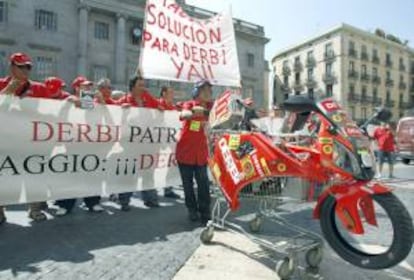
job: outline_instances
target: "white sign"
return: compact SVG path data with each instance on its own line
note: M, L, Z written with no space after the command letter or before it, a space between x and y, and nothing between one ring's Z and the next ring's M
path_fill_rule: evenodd
M140 69L145 78L186 82L192 82L202 79L207 79L213 84L228 86L240 87L240 75L232 16L230 9L226 12L204 20L193 18L187 15L185 11L173 0L147 0L145 16L145 25L143 35L143 47L140 59Z
M174 111L161 112L157 110L138 108L124 109L118 106L106 105L98 105L90 110L77 109L72 103L64 101L26 98L22 99L10 96L0 96L0 205L99 195L179 185L181 181L176 167L175 152L176 139L180 128L178 113Z

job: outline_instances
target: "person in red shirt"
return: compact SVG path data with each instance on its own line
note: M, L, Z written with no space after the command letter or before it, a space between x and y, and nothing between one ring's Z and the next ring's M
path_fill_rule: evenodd
M163 109L160 103L156 98L151 95L145 86L145 81L143 77L136 75L131 78L129 82L129 93L118 99L117 103L125 108L130 107L141 107L157 109ZM156 190L147 190L141 192L142 197L144 204L148 207L159 207L158 197ZM129 211L130 207L129 205L132 192L128 192L124 193L120 193L118 196L122 211Z
M394 161L395 143L395 139L392 131L389 124L384 123L375 130L373 135L376 140L378 144L379 156L379 172L378 177L381 177L384 162L387 160L389 167L389 178L393 178L393 165Z
M46 87L48 90L48 98L53 99L59 100L63 100L69 97L70 95L71 94L63 90L66 86L65 81L58 77L49 77L45 79L44 83Z
M167 86L163 86L161 89L159 102L161 106L164 110L176 110L180 109L174 104L174 89L171 87ZM180 197L179 195L174 192L172 187L170 186L171 187L166 187L164 190L164 196L168 198L179 199Z
M80 94L82 90L90 90L94 82L89 81L86 77L82 76L77 76L74 80L71 85L73 90L73 95L67 96L66 100L73 102L78 108L80 105ZM65 199L61 200L57 200L55 204L59 207L55 214L58 216L63 216L71 212L76 203L76 199ZM101 212L105 210L100 204L100 196L91 196L84 198L84 202L89 211L94 212Z
M112 93L112 87L111 82L108 78L104 78L100 80L99 80L96 85L98 90L94 99L95 102L100 104L111 105L119 105L118 100L115 100L111 97Z
M192 91L193 99L182 104L182 110L180 116L182 123L182 129L180 133L176 148L176 157L184 189L186 207L191 221L196 221L200 218L203 225L211 218L210 211L210 198L209 181L207 173L208 148L207 137L205 130L205 126L208 120L208 113L212 106L212 85L208 80L203 80L196 83ZM196 198L194 191L194 177L198 187L198 197Z
M25 97L29 97L40 98L49 96L47 89L43 84L29 80L32 65L32 60L26 53L13 53L9 59L9 71L10 75L1 79L0 80L0 94L5 94L18 96L22 98ZM41 211L45 203L43 202L29 203L29 217L36 221L42 221L46 219L46 215ZM5 223L6 218L3 206L0 206L0 224Z

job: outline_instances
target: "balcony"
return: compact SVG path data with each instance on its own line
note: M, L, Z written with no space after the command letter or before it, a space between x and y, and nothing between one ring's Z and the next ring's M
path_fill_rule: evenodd
M286 76L290 75L291 74L291 70L289 66L283 66L282 71L283 75Z
M356 58L358 57L357 52L355 49L349 49L348 51L348 55L351 57Z
M369 61L369 57L367 52L361 52L361 60Z
M400 82L399 85L399 89L402 90L406 90L407 88L407 84L404 82Z
M348 96L348 101L356 103L361 101L361 95L356 94L354 93L350 93Z
M304 87L302 83L299 82L301 81L296 81L293 86L294 93L295 92L302 92L304 89Z
M392 68L393 64L391 60L386 60L386 64L385 62L386 67Z
M332 84L336 83L336 77L334 73L325 73L323 76L323 80L325 83L326 84Z
M313 57L309 57L308 59L307 57L306 66L308 68L312 68L316 66L316 59Z
M381 84L381 79L378 75L374 75L373 77L372 75L372 83L374 84L378 84L376 85Z
M375 106L381 106L382 104L382 98L377 97L373 97L372 104Z
M391 79L387 79L386 82L386 86L389 87L393 87L394 85L394 81Z
M413 106L411 106L412 104L408 102L399 102L399 109L409 109Z
M317 85L317 83L315 79L313 78L308 78L306 82L306 87L309 88L315 88Z
M406 72L406 66L404 64L400 64L399 69L401 72Z
M372 96L368 96L363 94L361 96L361 103L371 103L373 102L373 98Z
M359 73L357 71L353 70L349 70L348 73L348 77L352 79L358 79L359 77Z
M366 73L362 73L361 76L361 81L365 82L369 82L370 80L370 76Z
M324 54L324 60L328 62L333 61L334 61L336 57L334 51L332 50L328 51L327 50Z
M393 108L395 105L395 101L393 100L388 100L388 98L385 102L385 106L389 108Z
M291 91L291 89L288 84L282 84L281 87L282 92L285 93L290 93Z
M294 72L301 72L303 70L303 66L301 62L299 61L295 61L294 66Z
M380 64L380 58L377 56L373 56L372 58L372 62L376 64Z

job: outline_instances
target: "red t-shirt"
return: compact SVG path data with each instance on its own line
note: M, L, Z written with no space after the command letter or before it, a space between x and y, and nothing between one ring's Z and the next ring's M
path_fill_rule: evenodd
M14 93L16 96L23 97L45 98L47 98L49 94L47 88L41 83L36 82L32 81L29 80L18 88ZM12 79L13 78L9 76L4 78L0 79L0 91L4 89L9 83Z
M50 99L63 100L69 97L70 95L71 94L65 91L61 90L60 92L54 95L53 95L49 93L48 97L46 97Z
M176 105L165 102L167 101L163 98L160 98L158 102L159 102L160 105L163 110L176 110L178 109Z
M394 138L394 136L391 130L380 127L374 131L374 137L377 141L378 143L378 147L380 151L389 152L391 152L395 151Z
M131 93L129 93L125 95L118 100L117 99L117 104L121 105L124 104L129 104L134 107L139 107L152 108L156 109L160 108L160 104L158 100L151 95L151 94L147 92L143 92L140 98L142 102L142 105L137 103L136 99L133 97Z
M118 100L113 99L110 97L106 98L104 98L104 101L106 105L120 105L118 101ZM94 100L94 102L99 104L100 103L99 99L95 97Z
M178 138L176 149L176 156L177 162L182 164L203 166L207 164L208 156L208 145L207 138L205 130L205 125L208 120L208 116L202 116L200 117L193 117L187 120L182 120L182 129ZM185 102L182 106L183 110L191 110L195 106L201 106L201 103L195 100ZM209 110L211 109L212 105L210 102L205 108Z

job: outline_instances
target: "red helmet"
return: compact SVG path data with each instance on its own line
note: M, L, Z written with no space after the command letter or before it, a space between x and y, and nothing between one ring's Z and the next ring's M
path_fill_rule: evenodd
M46 87L51 93L55 93L59 90L66 86L64 80L58 77L50 77L46 78L44 83Z
M27 54L23 53L13 53L10 57L9 59L10 63L18 66L22 66L27 65L32 66L32 61L30 57Z
M76 77L73 81L71 85L73 89L80 87L82 85L92 85L93 83L93 82L88 80L86 77L82 76L77 76L79 77Z

